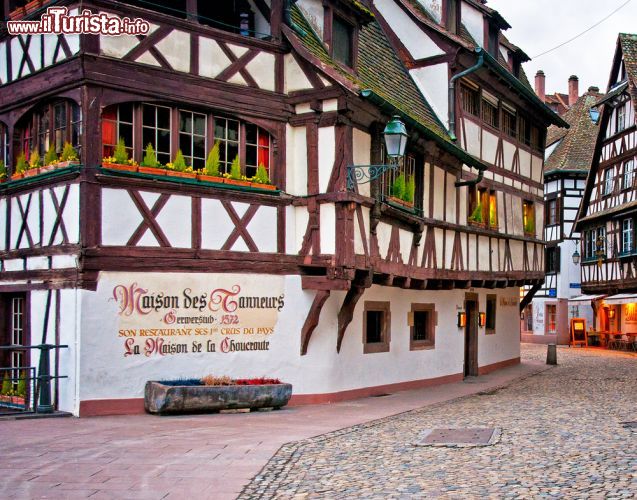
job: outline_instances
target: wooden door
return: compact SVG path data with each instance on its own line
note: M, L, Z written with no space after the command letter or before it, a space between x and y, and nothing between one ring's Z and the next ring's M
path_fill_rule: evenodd
M478 312L477 299L468 297L465 301L466 321L465 331L464 366L464 376L478 376Z

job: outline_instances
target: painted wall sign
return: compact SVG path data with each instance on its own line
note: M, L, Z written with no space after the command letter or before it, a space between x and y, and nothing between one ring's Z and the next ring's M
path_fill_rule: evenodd
M569 286L572 289L581 289L581 284L579 283L570 283Z
M557 296L557 290L553 288L554 289L549 289L548 294L549 297L553 297L553 298Z
M154 276L122 282L113 287L111 300L117 303L119 320L117 336L123 340L123 357L182 355L193 353L218 353L266 351L270 350L270 341L279 313L284 306L283 281L277 278L249 277L238 275L174 275L163 277Z
M506 297L502 296L504 297L500 297L500 304L501 306L510 307L519 307L520 302L520 298L515 296Z

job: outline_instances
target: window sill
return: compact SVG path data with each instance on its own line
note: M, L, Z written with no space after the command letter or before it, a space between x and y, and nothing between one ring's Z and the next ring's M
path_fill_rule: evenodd
M382 342L378 343L364 343L364 354L382 353L390 351L389 343Z
M280 191L274 185L262 184L249 181L229 179L222 177L216 177L193 173L172 171L166 169L147 167L135 167L127 165L105 164L101 168L105 173L143 179L151 179L176 183L213 187L225 189L237 190L272 194L273 195L279 195Z
M485 331L485 335L494 335L496 334L496 330L495 329L491 329L487 328Z
M412 340L410 344L410 351L433 350L435 349L435 342L429 341L414 341Z
M31 174L26 176L23 174L18 174L6 179L0 180L0 188L10 188L18 186L26 185L61 176L70 173L79 172L82 164L76 163L71 163L65 162L64 164L53 167L50 166L37 169L37 172Z

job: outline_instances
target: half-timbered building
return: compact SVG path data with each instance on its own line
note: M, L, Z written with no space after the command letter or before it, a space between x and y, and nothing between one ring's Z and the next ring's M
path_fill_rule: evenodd
M461 379L519 362L519 287L539 288L544 278L543 152L546 126L566 124L536 97L520 66L528 57L500 33L509 26L499 14L478 0L359 0L131 1L83 0L82 9L149 22L146 35L101 36L78 34L0 36L0 134L10 180L0 185L1 289L4 344L59 343L50 358L61 376L54 388L57 407L80 415L140 411L145 381L214 375L278 377L293 384L296 403L336 400ZM20 178L16 162L63 152L66 142L74 146L81 162ZM405 154L393 161L382 134L394 115L404 124L408 138ZM38 350L8 366L37 366ZM131 158L125 165L112 162L116 148ZM49 2L77 13L78 1ZM178 169L178 150L192 169ZM169 167L157 171L153 159ZM144 153L150 143L156 159Z
M604 331L629 332L637 331L637 295L637 261L635 257L634 216L637 203L635 184L634 164L637 147L637 124L635 120L635 105L637 97L637 34L619 34L606 95L595 104L600 113L600 127L593 159L575 229L581 233L581 280L582 292L600 298L596 302L595 329Z
M544 172L544 189L545 219L544 238L546 242L545 259L545 282L532 301L525 309L522 316L522 340L528 342L565 344L569 342L569 318L586 316L592 321L593 311L590 300L586 298L581 299L579 263L573 261L572 255L579 246L579 233L573 227L581 201L597 138L599 121L597 113L591 114L591 109L602 96L597 87L590 87L562 116L570 125L569 129L552 126L547 131ZM573 298L579 298L573 302L568 301Z

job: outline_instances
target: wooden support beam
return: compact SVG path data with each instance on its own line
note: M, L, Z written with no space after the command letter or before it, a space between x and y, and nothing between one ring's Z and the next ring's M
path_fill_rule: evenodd
M312 304L310 310L302 328L301 335L301 355L306 355L310 339L319 321L322 308L326 301L329 297L331 292L328 290L319 290L316 295Z
M349 290L351 285L350 280L337 279L333 279L323 276L302 276L302 290L319 290L323 291L338 290Z
M364 293L365 289L364 287L356 286L352 286L352 288L348 291L338 314L338 324L337 347L337 353L340 353L341 344L347 327L352 322L355 307L358 301Z

